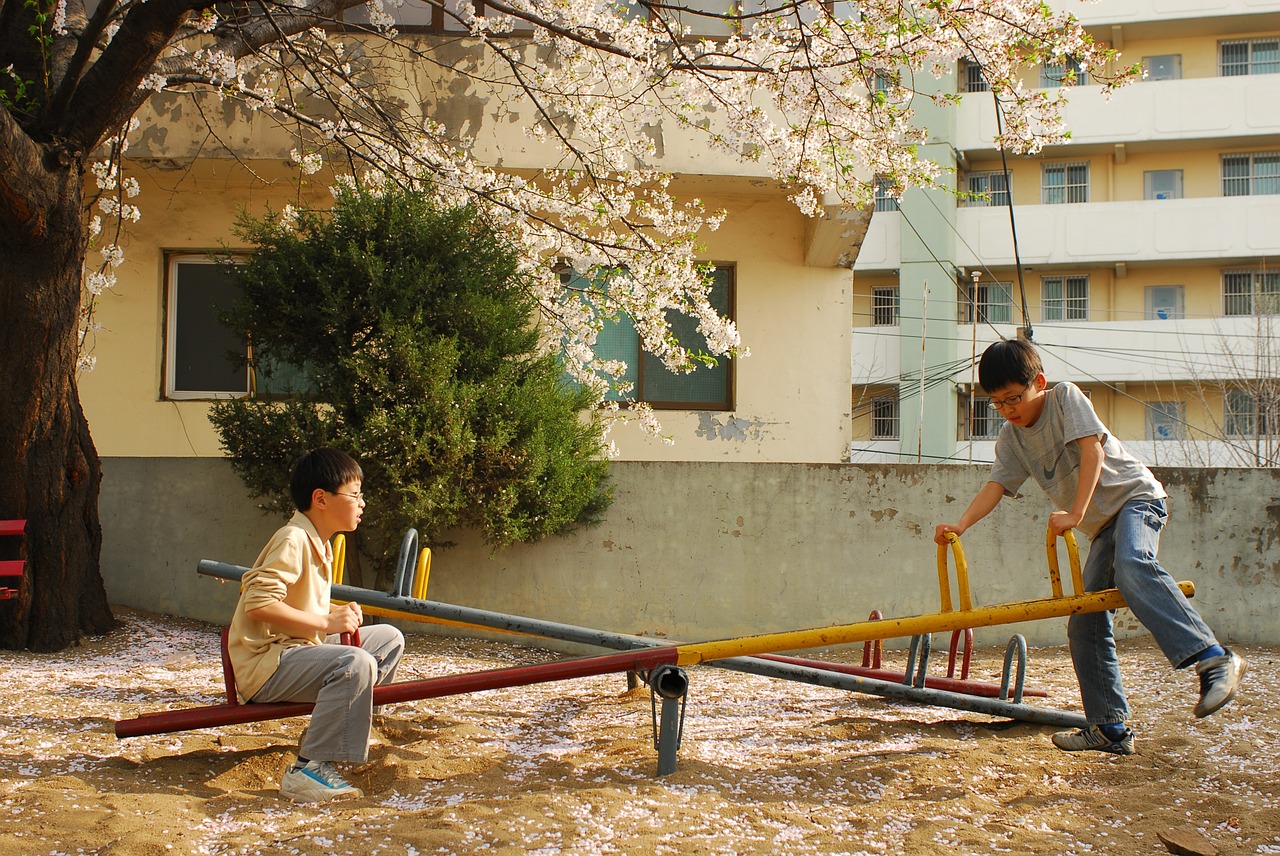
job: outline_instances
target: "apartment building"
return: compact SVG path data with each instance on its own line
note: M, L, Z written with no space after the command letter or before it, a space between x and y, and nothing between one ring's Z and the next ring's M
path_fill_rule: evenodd
M855 266L852 357L853 461L989 462L1001 421L976 383L974 359L990 341L1027 331L1044 356L1049 381L1072 380L1090 395L1101 417L1124 443L1151 463L1173 465L1270 466L1280 464L1280 17L1278 0L1192 0L1171 4L1149 0L1070 5L1095 38L1117 48L1125 65L1141 61L1146 77L1108 97L1072 64L1041 68L1026 86L1069 87L1065 118L1072 140L1029 156L1003 155L993 143L1000 120L979 68L965 65L940 85L961 93L963 105L955 113L928 110L920 117L932 133L930 155L953 172L959 195L910 189L897 200L883 193Z

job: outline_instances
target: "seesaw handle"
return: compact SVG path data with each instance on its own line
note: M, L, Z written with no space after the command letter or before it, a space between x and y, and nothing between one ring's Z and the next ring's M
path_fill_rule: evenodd
M953 532L947 532L945 537L955 558L958 590L961 610L967 611L972 609L972 603L967 566L962 545L958 535ZM937 559L942 613L953 611L950 588L949 567L947 555L947 545L939 545L937 551Z
M1051 586L1054 597L1063 597L1063 592L1056 538L1052 528L1048 528L1046 538L1046 548ZM1085 594L1078 547L1073 530L1069 529L1062 533L1062 537L1066 544L1075 595Z

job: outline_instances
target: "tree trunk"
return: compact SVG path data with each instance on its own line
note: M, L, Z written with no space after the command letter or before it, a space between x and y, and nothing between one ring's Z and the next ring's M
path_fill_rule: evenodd
M0 192L0 215L7 227L0 230L0 519L27 519L25 545L26 573L18 598L0 602L0 648L59 651L86 636L101 634L115 627L100 572L101 531L97 507L102 470L78 396L76 379L81 282L87 242L83 218L82 162L58 164L46 157L43 175L26 175L27 185L41 192L20 197Z

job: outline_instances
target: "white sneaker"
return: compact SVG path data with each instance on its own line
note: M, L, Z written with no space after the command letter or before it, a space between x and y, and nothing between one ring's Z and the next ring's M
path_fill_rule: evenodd
M295 802L319 802L346 796L358 797L363 795L362 791L346 782L334 767L329 762L312 760L304 766L294 765L284 774L280 790L281 795Z
M1200 679L1200 697L1194 711L1196 717L1205 717L1215 712L1232 700L1236 694L1240 682L1247 670L1247 663L1241 656L1228 648L1225 654L1200 661L1195 667Z

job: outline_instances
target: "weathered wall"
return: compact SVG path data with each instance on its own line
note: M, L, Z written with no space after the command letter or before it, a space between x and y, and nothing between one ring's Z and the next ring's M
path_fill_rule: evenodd
M934 611L939 604L933 524L956 519L985 478L986 468L961 466L631 462L614 464L617 498L604 524L574 534L494 554L465 532L455 547L436 551L431 578L432 599L628 633L654 634L689 641L858 621L877 608L890 617ZM107 458L102 501L104 575L112 603L220 622L229 618L237 591L194 573L201 557L248 565L279 521L259 513L224 460ZM1243 642L1280 644L1280 543L1280 470L1160 469L1171 496L1171 520L1163 539L1161 555L1174 577L1197 583L1196 605L1222 638ZM975 603L982 605L1049 595L1044 544L1048 503L1034 494L1006 502L964 537ZM1050 621L978 631L980 644L1003 644L1013 632L1022 632L1032 644L1058 644L1064 640L1063 621ZM1141 631L1124 611L1119 622L1123 635Z

